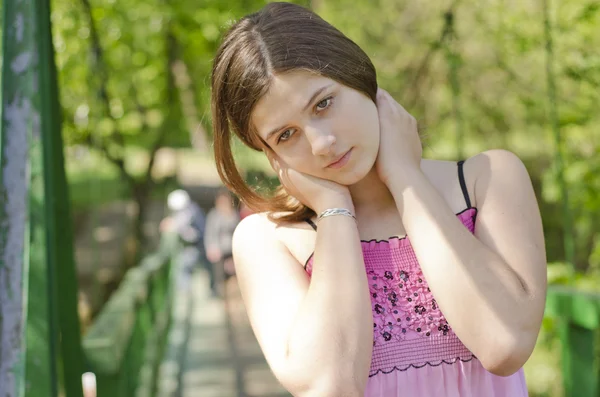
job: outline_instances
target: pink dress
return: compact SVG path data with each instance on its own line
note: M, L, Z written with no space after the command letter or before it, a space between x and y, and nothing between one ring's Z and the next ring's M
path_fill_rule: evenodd
M362 241L362 247L371 296L373 315L373 353L365 397L520 397L528 395L523 369L508 377L496 376L485 370L479 361L463 344L452 330L432 295L408 238L392 238L388 241ZM477 212L467 199L469 208L456 215L473 234ZM306 263L306 271L311 275L313 256Z

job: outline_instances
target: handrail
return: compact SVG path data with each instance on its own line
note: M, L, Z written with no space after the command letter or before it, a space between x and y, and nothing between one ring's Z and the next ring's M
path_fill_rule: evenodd
M98 397L153 396L156 388L157 374L169 326L172 295L172 269L178 242L176 236L163 234L158 252L143 259L137 267L128 270L120 286L113 294L92 325L83 339L84 353L91 371L96 377Z

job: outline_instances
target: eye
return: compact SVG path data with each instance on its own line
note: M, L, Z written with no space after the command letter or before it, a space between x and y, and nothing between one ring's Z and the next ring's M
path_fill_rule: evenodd
M317 112L322 111L328 108L331 104L333 97L328 97L321 101L322 102L317 103L316 108Z
M293 129L287 129L289 130L285 130L281 135L280 134L277 140L277 143L281 143L280 142L289 140L295 132Z

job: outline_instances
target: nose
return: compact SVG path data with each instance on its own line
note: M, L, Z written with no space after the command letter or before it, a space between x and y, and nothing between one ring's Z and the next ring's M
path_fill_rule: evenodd
M310 143L312 150L313 155L317 156L330 154L335 143L336 139L334 135L330 132L326 130L313 128L307 128L306 134Z

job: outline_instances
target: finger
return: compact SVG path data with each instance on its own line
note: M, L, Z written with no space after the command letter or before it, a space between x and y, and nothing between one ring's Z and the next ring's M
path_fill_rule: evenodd
M275 157L276 157L275 153L269 147L265 147L264 149L263 147L263 151L269 160L270 161Z
M377 97L377 105L378 109L385 111L394 111L396 107L401 107L397 101L386 91L380 88L379 87Z
M272 161L276 168L273 169L277 170L281 170L288 169L290 168L288 164L279 156L273 151L271 150Z
M391 113L395 111L394 107L395 101L388 92L383 89L379 88L376 99L377 99L376 105L379 112L382 113Z
M378 93L378 101L377 105L379 116L380 122L393 118L396 118L396 121L392 123L394 123L400 120L404 120L408 119L412 123L416 121L412 115L385 90L379 88Z
M264 152L272 167L274 171L278 172L281 168L281 166L278 160L278 157L275 152L271 149L267 147L267 148L264 149Z
M281 167L278 161L274 158L270 158L270 162L273 169L273 170L279 174L281 171Z
M274 170L281 184L285 187L288 182L288 178L287 174L288 168L284 162L280 158L273 150L269 148L265 148L265 152L273 170Z
M378 88L376 99L376 104L380 126L380 128L388 127L390 123L389 119L394 115L394 111L391 105L390 101L390 97L388 93L383 88Z

